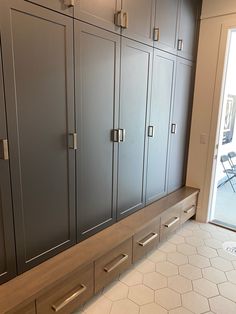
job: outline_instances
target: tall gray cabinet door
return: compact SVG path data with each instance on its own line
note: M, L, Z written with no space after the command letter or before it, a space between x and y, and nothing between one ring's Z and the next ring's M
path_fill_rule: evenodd
M144 197L145 187L145 170L146 130L147 107L149 100L149 90L150 74L152 63L152 59L153 49L145 45L123 38L122 37L121 71L120 102L119 127L122 134L119 146L118 169L118 184L117 217L120 219L144 206L145 201Z
M73 0L25 0L25 1L33 3L58 12L71 16L73 16L74 12L73 6L70 5L70 3L73 3ZM74 0L77 1L79 0Z
M168 147L169 131L170 115L173 98L176 57L155 49L154 56L152 81L151 104L150 115L147 136L148 140L147 169L146 203L150 203L166 195L167 191L167 161Z
M75 151L71 149L73 141L70 135L74 133L73 62L73 23L70 18L59 14L19 0L1 1L1 8L3 61L6 95L7 118L9 135L9 145L11 160L11 172L18 269L20 273L69 247L75 243Z
M176 76L175 83L175 92L172 116L171 120L170 131L171 134L170 139L169 168L168 171L168 191L169 193L181 187L185 184L186 170L187 157L189 137L190 117L192 106L193 84L192 80L193 76L193 64L189 61L178 57L177 66Z
M9 158L7 146L8 137L6 127L5 102L4 96L3 81L2 65L1 50L1 40L0 43L0 284L1 284L15 276L16 271L15 248L14 239L13 218L12 209L11 188L10 181L9 162Z
M154 32L154 44L156 48L162 49L166 51L176 53L177 48L178 30L179 13L180 5L180 0L156 0L156 6L155 25L155 29L156 35Z
M153 46L153 31L154 27L155 9L155 0L122 0L122 11L127 14L127 28L122 28L122 34L127 37L149 45Z
M179 31L178 40L180 41L178 45L178 55L187 59L192 60L196 57L197 40L198 34L198 30L200 14L200 8L201 0L181 0L180 13Z
M76 103L78 138L77 165L77 208L78 240L81 240L91 235L113 223L115 219L115 174L114 170L117 166L117 144L113 143L111 137L113 128L117 128L118 113L117 115L119 91L120 36L83 23L75 20L75 32L76 52L75 56L76 76L75 84L76 90Z
M80 20L94 25L113 32L120 33L120 27L116 26L115 23L114 17L117 12L121 10L121 0L104 0L100 1L96 0L78 0L75 5L75 18Z

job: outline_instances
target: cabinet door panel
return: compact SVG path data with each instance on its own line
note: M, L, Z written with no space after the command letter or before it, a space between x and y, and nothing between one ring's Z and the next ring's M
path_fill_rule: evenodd
M75 18L80 20L100 27L113 32L120 33L120 27L117 27L114 22L114 15L116 12L121 10L121 0L99 0L101 1L95 0L80 0L76 3L75 10Z
M155 47L171 52L176 52L177 46L178 24L178 18L180 2L179 0L157 0L156 4L156 8L155 27L159 29L159 40L155 42Z
M116 166L117 152L117 147L111 140L111 130L116 126L118 98L119 90L118 86L119 74L119 64L120 36L77 21L75 21L76 47L76 97L77 117L78 137L79 149L77 153L77 184L78 230L79 240L83 239L109 225L115 220L115 204L114 199L115 195L114 178L113 170Z
M58 12L71 16L73 16L74 11L73 7L71 7L65 4L66 2L66 0L25 0L25 1L42 6L46 8L51 9Z
M150 73L152 58L152 49L147 46L133 42L133 41L123 38L122 41L121 75L120 110L120 128L125 130L125 141L120 143L119 147L118 168L118 218L122 218L127 215L144 206L144 200L145 172L144 174L145 164L146 114L149 95L149 87Z
M147 44L153 46L153 31L154 27L155 7L155 0L122 0L122 10L128 14L128 28L122 30L122 34L127 37Z
M178 58L177 64L177 68L175 84L175 93L172 117L172 124L176 124L176 132L171 134L170 150L169 159L169 168L168 191L169 193L182 187L185 183L187 156L189 137L190 116L192 105L192 95L193 87L192 89L193 64L185 59Z
M3 160L3 149L1 141L0 154L0 284L12 278L15 274L16 270L15 251L14 239L13 220L12 209L11 188L10 183L9 160ZM1 49L1 40L0 42L0 140L6 140L7 138L6 122L4 93L3 84L2 62Z
M166 53L162 53L156 50L154 56L153 70L151 102L150 118L149 125L154 127L153 137L148 137L148 153L147 176L146 202L150 203L164 196L167 192L167 187L166 183L168 143L169 133L170 114L171 110L174 87L175 57Z
M20 272L24 271L69 247L75 242L75 151L69 148L71 139L69 134L74 132L73 67L73 24L70 18L29 4L23 1L4 1L1 7L3 26L2 38L3 42L3 55L6 90L7 113L9 132L9 144L11 160L12 187L15 222L18 267Z

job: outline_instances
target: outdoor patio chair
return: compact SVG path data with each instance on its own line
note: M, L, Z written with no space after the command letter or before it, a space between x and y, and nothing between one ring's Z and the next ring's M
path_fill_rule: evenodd
M236 170L232 169L230 162L229 156L227 155L222 155L220 159L223 168L223 172L226 174L227 178L225 181L218 186L219 187L229 182L234 192L236 192L233 184L232 181L236 176Z
M228 153L229 161L232 169L235 170L236 170L236 152L232 151L233 152Z

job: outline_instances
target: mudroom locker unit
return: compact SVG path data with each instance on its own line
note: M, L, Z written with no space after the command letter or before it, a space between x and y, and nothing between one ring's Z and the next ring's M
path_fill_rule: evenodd
M3 283L91 236L120 220L184 186L193 90L193 85L201 1L195 0L63 0L1 0L0 5L0 199L0 282Z

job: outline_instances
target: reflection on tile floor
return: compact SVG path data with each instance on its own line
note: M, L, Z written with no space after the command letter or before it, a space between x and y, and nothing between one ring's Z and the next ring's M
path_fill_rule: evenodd
M224 241L236 241L236 233L213 225L196 223L195 221L189 221L175 234L166 242L157 249L135 265L118 279L90 301L75 313L94 314L189 314L194 313L198 314L203 313L208 314L212 313L221 314L236 314L236 256L231 255L222 250L222 245Z

